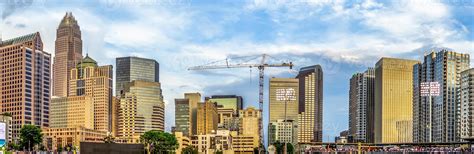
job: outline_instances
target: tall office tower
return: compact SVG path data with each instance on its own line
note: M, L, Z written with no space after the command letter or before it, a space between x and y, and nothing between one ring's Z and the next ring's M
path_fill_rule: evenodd
M298 92L299 101L298 114L299 112L298 127L298 142L322 142L322 127L323 105L323 73L322 69L320 65L310 66L301 68L299 73L296 77L299 81L299 94Z
M38 32L3 41L0 41L0 67L2 71L0 71L1 109L1 113L10 113L12 116L12 135L13 139L18 139L19 135L19 131L23 125L28 124L44 127L49 127L49 117L50 91L51 55L43 50L43 44L39 33Z
M159 82L159 64L156 60L137 57L122 57L120 58L116 58L116 87L115 96L119 96L123 93L123 89L125 85L129 82L136 80L152 82Z
M349 132L355 142L366 142L373 143L373 121L374 89L375 71L373 68L369 68L368 70L363 73L358 73L354 74L350 80L349 101Z
M66 128L83 127L89 129L94 129L94 112L93 101L92 97L88 96L80 96L62 97L58 97L54 96L51 100L50 119L50 128Z
M444 49L443 49L438 52L433 51L424 57L424 62L417 64L413 67L414 71L413 89L414 93L413 98L413 132L414 142L455 142L459 141L459 127L460 101L459 96L461 80L460 76L462 71L469 69L469 55L458 53ZM434 89L440 92L438 96L430 96L421 92L426 88L433 87L437 85L440 85ZM426 83L429 87L423 86L421 85Z
M408 143L412 141L413 100L413 66L419 61L391 58L382 58L377 63L375 69L375 91L374 114L374 137L375 143Z
M118 97L113 96L115 97L112 97L112 103L110 109L111 107L111 123L110 121L112 135L115 137L118 137L119 126L119 122L120 114L119 116L120 106L120 99L118 99Z
M69 93L69 74L71 69L75 68L77 63L82 59L82 44L80 27L71 12L67 12L61 21L57 29L55 47L55 54L53 66L53 77L54 81L53 86L53 96L66 97Z
M218 106L222 106L222 108L231 109L232 109L237 112L243 109L243 99L241 96L231 95L214 95L210 97L206 97L205 100L209 100L209 101L217 103Z
M270 82L269 87L269 122L275 122L278 120L284 120L284 119L297 121L298 117L298 102L299 80L291 78L271 78L269 82ZM286 119L285 116L285 105L286 107Z
M259 146L260 136L259 125L262 121L261 122L262 116L261 118L260 110L253 107L248 107L247 109L241 110L239 112L240 125L239 131L239 135L242 136L249 136L253 137L253 147L257 147Z
M180 132L185 136L186 136L190 137L192 133L192 110L190 107L189 99L175 99L175 132Z
M159 130L164 131L164 105L162 93L160 83L156 82L151 82L145 81L135 80L124 85L123 90L124 92L120 98L119 117L119 125L118 136L120 136L122 140L126 141L128 143L138 143L141 135L148 131L153 130Z
M69 96L87 96L92 97L93 101L94 111L94 129L100 131L106 132L110 132L111 130L110 122L112 118L111 119L112 90L113 69L111 65L98 66L96 61L86 55L76 66L76 68L71 69L69 86L70 88L69 92Z
M199 93L185 93L185 99L188 99L189 101L191 123L190 127L191 133L190 135L196 135L197 133L197 119L198 103L201 102L201 94Z
M460 98L461 111L460 120L460 131L461 139L471 141L474 139L474 118L473 120L474 112L474 68L469 68L471 69L466 70L461 73L461 77Z
M216 104L208 101L206 101L206 102L198 104L197 117L197 135L203 135L213 133L217 130L218 117Z

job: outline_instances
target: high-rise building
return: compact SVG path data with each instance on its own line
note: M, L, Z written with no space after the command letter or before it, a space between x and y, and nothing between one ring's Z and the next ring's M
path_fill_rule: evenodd
M55 54L53 66L53 77L54 81L53 86L53 96L66 97L69 93L69 74L71 69L75 68L77 63L82 59L82 47L81 32L78 23L74 17L71 12L67 12L61 21L57 29L55 45Z
M197 119L198 103L201 102L201 94L199 93L185 93L185 98L189 100L189 102L191 123L190 127L191 133L193 135L199 134L197 132Z
M86 55L76 66L76 68L71 69L69 86L70 88L69 92L69 96L87 96L92 97L93 101L94 111L94 129L100 131L106 132L110 132L112 128L112 117L111 107L112 103L113 71L112 65L98 66L96 61Z
M115 96L119 96L123 93L123 89L125 85L129 82L136 80L152 82L159 82L159 64L156 60L137 57L122 57L120 58L116 58L116 87Z
M231 95L212 95L214 96L204 98L207 101L209 101L217 104L218 122L218 128L228 130L234 131L238 131L239 117L238 119L239 110L241 110L243 105L243 100L241 96Z
M384 57L377 62L375 69L375 85L374 122L374 137L375 143L401 143L399 142L407 143L412 142L412 138L413 100L413 65L417 64L419 61L391 58L386 58Z
M298 107L299 118L298 121L298 142L322 142L322 131L323 101L323 73L322 69L320 65L310 66L301 68L296 78L299 80Z
M373 143L373 121L374 89L375 71L373 68L369 68L368 70L363 73L358 73L354 74L350 80L349 101L349 133L353 138L354 142L366 142Z
M269 90L269 122L275 122L278 120L283 119L292 120L296 122L298 119L298 102L299 80L292 78L270 78ZM284 109L286 105L286 110ZM286 117L284 116L286 112Z
M262 119L261 115L260 110L253 107L248 107L247 109L241 110L239 111L240 123L239 134L242 138L242 140L244 136L248 136L252 137L253 141L253 147L255 148L259 146L260 136L260 131L259 127Z
M0 71L0 87L1 113L10 113L12 116L12 136L14 140L18 139L20 130L23 125L28 124L35 125L41 127L49 127L49 117L50 91L51 55L43 50L43 45L39 32L30 34L3 41L0 41L0 67L2 71Z
M118 135L122 141L129 143L140 143L140 136L144 133L151 130L159 130L164 131L164 105L162 93L160 83L156 82L152 82L137 80L135 80L124 85L123 89L124 93L120 96L119 118L119 122Z
M217 109L216 104L208 101L206 101L206 102L198 104L197 117L197 134L200 135L206 134L215 133L217 129L218 119Z
M461 79L460 76L461 72L469 68L469 63L470 59L468 54L457 53L446 49L443 49L439 51L433 51L424 57L423 63L416 64L414 67L414 85L413 90L414 94L413 99L413 134L414 142L455 142L459 141L459 126L460 102L459 97ZM438 96L433 96L425 95L421 93L423 89L422 85L427 83L438 83L432 85L441 85L437 88L440 92Z
M461 113L460 117L461 125L460 124L461 139L466 140L471 140L471 142L474 138L474 118L473 120L474 114L474 68L471 68L461 73L461 80L460 97Z

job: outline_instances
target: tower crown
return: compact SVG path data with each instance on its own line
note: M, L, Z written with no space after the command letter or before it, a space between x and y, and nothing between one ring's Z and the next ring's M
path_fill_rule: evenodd
M93 59L88 56L88 54L86 54L86 58L85 56L77 65L78 70L79 69L87 67L97 67L97 62Z
M77 26L78 24L77 25L77 20L75 18L72 14L72 12L66 12L66 14L65 15L61 21L60 25L59 26L59 27L68 26L75 26L73 25Z

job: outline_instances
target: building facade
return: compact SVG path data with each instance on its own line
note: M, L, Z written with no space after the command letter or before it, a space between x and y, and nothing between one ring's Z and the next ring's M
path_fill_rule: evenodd
M23 125L28 124L35 125L41 127L49 127L49 111L51 83L50 75L51 73L51 55L43 50L43 44L39 33L38 32L3 41L0 41L0 68L3 70L0 72L1 106L2 113L10 113L12 116L12 136L14 140L18 139L20 130Z
M460 125L461 139L466 140L472 141L474 138L474 118L473 120L474 112L474 68L471 68L461 73L461 88L460 94L461 112L460 119L461 123Z
M80 149L80 142L84 142L84 141L88 142L103 143L103 140L106 136L106 132L99 131L92 129L87 128L80 126L75 127L59 128L42 128L42 132L44 135L43 140L43 144L48 151L54 151L60 149L58 148L64 149L62 148Z
M189 100L190 108L190 112L191 124L190 126L191 134L196 135L197 133L197 117L198 105L200 101L201 103L201 94L196 92L197 93L185 93L185 99L187 99Z
M323 122L322 118L323 114L323 73L322 69L320 65L310 66L301 68L296 78L299 80L298 107L298 111L299 115L298 120L298 142L322 142L322 128Z
M207 102L201 103L198 104L197 115L197 134L200 135L215 133L217 131L218 117L216 104L208 101Z
M260 138L261 136L259 127L261 126L260 124L262 121L261 113L260 110L253 107L248 107L248 108L244 110L240 110L239 113L240 122L239 135L243 137L242 140L243 139L249 139L248 137L252 137L253 141L252 145L253 145L254 149L260 145ZM246 137L248 138L244 138L244 137Z
M391 58L382 58L377 63L375 69L375 92L374 115L374 137L375 143L407 143L412 142L413 138L412 137L413 103L413 65L417 64L419 61Z
M120 96L123 92L124 87L126 84L135 80L145 81L152 82L159 82L159 64L156 60L137 57L121 57L116 59L116 86L115 95Z
M206 100L208 100L208 101L217 103L218 106L222 106L222 108L227 109L232 109L236 112L243 109L243 99L241 96L231 95L214 95L210 97L206 97L205 101Z
M190 138L186 136L181 132L174 132L174 134L178 143L178 146L176 150L174 151L178 154L181 154L184 148L188 148L186 147L191 146L191 142Z
M175 132L179 132L183 133L184 136L191 136L192 132L192 117L191 112L192 112L190 107L189 100L187 99L175 99Z
M358 73L354 74L350 80L349 101L349 134L353 137L354 141L359 142L364 142L373 143L373 121L374 89L375 71L373 68L369 68L368 70L363 73Z
M69 93L69 74L72 69L75 68L77 63L79 63L82 58L82 48L81 31L77 21L74 17L71 12L67 12L61 21L57 29L55 45L55 54L53 66L53 77L54 81L53 86L53 96L66 97Z
M50 128L73 128L78 126L83 127L87 129L94 129L94 113L93 98L89 96L79 96L63 97L59 97L53 96L51 101L50 118Z
M126 141L128 143L139 143L140 135L148 131L153 130L159 130L164 131L164 121L165 117L164 112L164 105L162 93L160 83L156 82L151 82L145 81L135 80L124 85L123 92L120 98L118 125L118 135L122 141Z
M299 80L291 78L271 78L269 88L270 88L269 95L269 122L274 122L281 119L284 119L296 121L298 120L298 102ZM286 112L286 118L285 115L285 110ZM286 105L286 110L284 109Z
M72 69L70 75L70 85L69 96L73 97L76 96L88 96L93 99L94 113L94 130L105 132L111 132L112 119L111 106L112 102L113 74L113 70L112 65L98 66L96 61L86 55L76 66L76 68Z
M423 63L416 64L414 67L414 81L413 118L413 132L414 142L455 142L460 140L458 127L460 107L459 95L461 80L460 76L461 72L469 68L470 59L468 54L457 53L446 49L443 49L439 51L433 51L424 57ZM439 84L439 96L426 96L420 92L422 89L421 84L434 82Z
M286 121L281 119L271 123L270 122L268 131L269 137L268 143L270 145L278 141L281 143L290 143L296 145L297 141L296 134L297 136L297 123L292 120L286 120Z

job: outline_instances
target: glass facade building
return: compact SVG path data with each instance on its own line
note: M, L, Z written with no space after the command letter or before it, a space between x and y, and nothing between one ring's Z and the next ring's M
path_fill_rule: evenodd
M349 133L353 138L354 142L360 142L373 143L373 121L374 89L375 71L373 68L369 68L368 70L363 73L358 73L354 74L350 80L349 101Z
M413 65L417 64L419 61L391 58L382 58L376 63L375 72L375 92L374 115L374 137L375 143L407 143L412 142L412 136L413 102Z
M121 57L116 59L116 85L115 96L119 96L124 93L123 89L125 85L129 82L136 80L154 82L159 82L159 64L156 60L137 57Z

